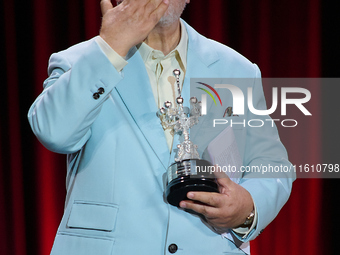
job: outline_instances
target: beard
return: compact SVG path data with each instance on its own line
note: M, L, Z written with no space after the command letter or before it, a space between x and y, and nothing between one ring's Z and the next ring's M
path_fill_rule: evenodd
M157 25L161 27L166 27L172 25L173 23L178 21L182 14L184 10L186 5L186 1L184 0L170 0L169 2L169 6L167 10L160 20Z

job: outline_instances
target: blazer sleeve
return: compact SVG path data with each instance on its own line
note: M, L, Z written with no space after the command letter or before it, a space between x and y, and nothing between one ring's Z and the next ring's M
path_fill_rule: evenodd
M260 128L248 127L247 131L244 164L249 169L258 169L258 172L254 171L245 172L240 184L250 193L256 206L258 219L256 227L244 238L237 236L242 242L246 242L252 240L259 235L268 224L274 219L288 199L292 188L292 183L296 177L292 164L288 160L288 156L285 148L280 140L276 126L272 121L267 121L271 118L268 115L262 116L252 114L248 108L248 119L261 119L265 124ZM260 71L258 67L254 64L256 75L253 86L253 104L255 109L262 110L267 109L262 85ZM278 172L262 171L265 167L273 169L282 169Z
M64 51L52 55L49 60L48 73L49 77L45 80L42 93L39 95L30 108L28 114L28 119L34 133L43 145L50 150L58 153L62 153L66 154L75 152L81 149L91 135L91 126L100 112L102 105L110 96L111 91L122 79L122 74L116 70L100 48L93 38L92 40L76 45Z

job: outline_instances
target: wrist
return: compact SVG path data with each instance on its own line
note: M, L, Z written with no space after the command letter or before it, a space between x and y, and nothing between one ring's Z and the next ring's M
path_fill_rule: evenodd
M244 227L249 227L253 224L255 216L255 210L253 209L249 215L248 215L243 224L242 224L238 227L246 228Z
M114 39L112 39L109 37L105 36L105 34L104 33L100 33L99 35L112 49L122 57L124 58L127 54L130 49L131 48L124 47L125 44L123 43L117 42L119 43L113 43L114 41Z

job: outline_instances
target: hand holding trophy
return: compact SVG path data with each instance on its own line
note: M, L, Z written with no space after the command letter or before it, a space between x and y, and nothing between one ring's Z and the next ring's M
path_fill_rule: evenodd
M190 139L190 128L197 124L201 115L201 106L196 97L190 98L191 109L183 106L184 100L181 96L180 89L180 81L179 83L180 70L176 69L175 68L174 73L177 82L178 96L176 100L177 105L175 106L169 101L165 102L163 107L158 110L157 115L160 119L164 129L172 129L174 133L179 135L182 142L177 145L178 150L175 162L170 165L167 170L167 183L165 193L168 202L172 205L179 207L180 201L188 199L186 194L190 191L218 192L218 186L215 180L214 174L210 171L202 171L200 170L213 167L209 161L200 159L197 147Z

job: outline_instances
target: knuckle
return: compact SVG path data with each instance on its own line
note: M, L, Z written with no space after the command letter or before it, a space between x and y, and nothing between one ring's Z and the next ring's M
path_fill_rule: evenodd
M137 0L139 1L134 1L134 4L139 7L145 6L146 5L148 1L146 0Z
M128 2L126 4L124 0L121 5L117 6L121 8L121 11L125 13L126 14L131 16L135 11L139 9L139 6L133 3L136 3L134 2L132 3Z
M150 15L150 21L153 23L157 23L159 20L160 19L158 14L157 13L153 13L151 14Z
M122 15L127 22L132 23L138 21L140 18L140 14L139 16L138 10L135 10L131 8L127 8L123 11Z
M210 196L208 199L208 204L213 205L215 204L215 200L214 196Z
M129 15L132 15L135 11L137 8L133 5L129 4L125 6L124 6L122 11Z
M219 203L219 197L217 196L214 195L216 194L213 194L209 197L208 202L210 205L218 205Z
M152 1L148 3L147 2L146 8L150 11L155 10L157 7L156 3Z
M210 207L204 206L203 205L202 212L203 210L202 214L209 218L213 217L212 216L212 212Z

